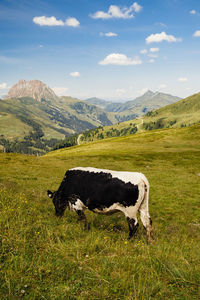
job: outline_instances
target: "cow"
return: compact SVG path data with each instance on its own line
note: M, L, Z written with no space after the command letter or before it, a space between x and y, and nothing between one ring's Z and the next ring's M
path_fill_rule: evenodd
M124 213L128 223L129 231L129 239L131 239L135 234L138 228L137 212L139 211L142 224L146 230L147 236L147 241L152 242L151 238L152 222L149 213L148 205L149 197L149 183L144 174L136 172L115 171L111 170L100 169L89 167L78 167L67 170L58 190L54 192L47 191L48 196L53 199L53 203L55 207L55 212L57 216L63 216L64 212L67 207L77 213L79 220L83 220L87 228L88 224L84 211L86 208L93 212L101 214L111 214L119 211Z

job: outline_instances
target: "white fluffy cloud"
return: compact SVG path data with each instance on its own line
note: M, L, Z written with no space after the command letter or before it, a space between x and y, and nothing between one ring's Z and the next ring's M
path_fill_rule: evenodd
M54 87L53 90L55 93L56 94L59 96L66 95L66 93L68 90L68 88L66 87Z
M71 71L70 76L75 77L80 77L80 73L77 71L73 72L72 73Z
M40 16L38 17L34 17L33 20L34 23L39 25L42 26L64 26L64 22L61 20L57 20L54 16L48 17L44 16Z
M34 23L41 26L64 26L77 27L81 24L80 23L76 18L67 18L65 21L65 22L61 20L57 20L54 16L48 17L44 16L40 16L38 17L34 17L33 20Z
M178 82L188 82L188 79L185 77L180 77L179 79L178 77Z
M112 53L110 54L103 59L105 60L100 61L99 64L102 65L110 65L108 64L115 65L127 66L130 65L137 65L142 64L142 62L139 57L129 58L126 55L117 53Z
M100 32L99 35L102 36L111 37L115 37L119 35L117 34L112 32L108 32L106 33Z
M3 82L5 83L0 83L0 90L8 89L7 88L7 83Z
M135 2L129 7L124 7L120 8L119 6L114 5L110 5L110 6L107 12L99 11L97 11L96 13L89 15L94 19L107 19L116 18L129 19L134 17L134 13L137 13L142 10L142 6L141 6L136 2Z
M141 11L142 10L142 6L141 6L136 2L134 2L130 8L131 8L137 13Z
M68 26L75 27L79 27L80 23L76 18L72 18L70 17L66 19L65 24Z
M192 35L195 37L200 37L200 30L199 30L195 31L196 32Z
M182 40L180 38L176 38L176 37L172 35L168 35L164 32L162 32L160 33L152 34L146 38L146 43L149 44L154 42L157 43L164 41L171 42L178 42Z

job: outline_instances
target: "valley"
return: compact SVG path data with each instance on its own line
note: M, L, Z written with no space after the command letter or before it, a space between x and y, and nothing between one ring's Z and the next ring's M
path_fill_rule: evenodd
M45 84L38 80L26 81L22 79L10 89L6 98L0 101L0 144L3 151L29 154L42 155L47 152L64 145L73 145L77 142L73 142L76 135L82 133L93 129L120 123L123 121L135 119L151 110L179 100L180 98L161 93L155 93L148 91L142 96L134 100L123 103L113 103L95 98L84 101L67 96L59 97ZM136 133L138 126L129 130L124 130L116 135L117 136ZM101 132L99 137L104 138ZM112 134L107 137L114 136ZM83 140L85 139L83 134Z

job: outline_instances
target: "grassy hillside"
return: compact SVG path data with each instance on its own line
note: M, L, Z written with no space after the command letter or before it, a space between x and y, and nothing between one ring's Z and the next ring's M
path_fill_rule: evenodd
M173 123L171 126L175 128L180 127L189 126L200 122L200 93L197 93L185 99L179 101L175 103L159 109L153 112L148 114L144 119L144 123L149 124L147 123L152 124L152 122L156 122L155 123L160 121L161 126L166 127L171 127L169 123Z
M129 135L154 129L169 128L178 128L200 123L200 93L199 93L179 101L148 113L144 116L133 120L120 123L110 126L106 126L95 129L90 130L82 133L79 139L79 143L85 143L98 140L112 137Z
M200 147L200 127L197 125L179 129L166 129L148 132L126 137L110 139L66 149L58 150L42 157L38 157L4 153L0 154L1 163L0 168L0 208L1 212L0 225L0 299L80 299L198 299L200 295L200 258L199 254L200 242L200 206L199 197L200 167L199 161ZM153 245L147 245L144 231L140 223L139 231L134 241L127 241L128 227L124 216L120 214L109 216L104 216L86 212L88 219L91 223L91 231L85 231L82 225L78 223L75 213L67 211L62 219L55 217L53 205L50 199L47 199L46 192L48 188L57 189L67 169L76 166L90 166L120 170L139 171L144 173L150 181L150 213L153 221L155 240Z
M45 153L60 140L71 134L78 133L95 127L101 125L109 125L116 121L112 114L104 112L103 110L79 100L69 97L55 98L54 102L45 101L39 102L31 98L26 97L19 99L15 98L4 100L0 100L0 145L4 146L6 151L26 153Z
M16 131L13 136L12 131L13 133L15 126L20 127L20 121L27 125L25 121L20 117L25 117L31 120L33 120L41 126L44 133L45 138L64 138L64 136L70 134L95 127L101 125L108 125L113 123L108 118L105 112L94 106L73 98L67 97L63 97L53 103L45 102L39 102L31 98L9 99L0 101L0 109L1 113L0 124L0 134L8 124L3 117L9 116L9 118L18 119L19 123L11 122L7 129L6 138L13 138L17 137L22 139L24 136L22 131Z

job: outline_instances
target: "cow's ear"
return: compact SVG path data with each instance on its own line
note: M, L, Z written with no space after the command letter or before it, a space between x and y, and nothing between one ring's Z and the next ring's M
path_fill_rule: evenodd
M49 198L53 198L53 194L55 194L49 190L47 190L47 194Z

